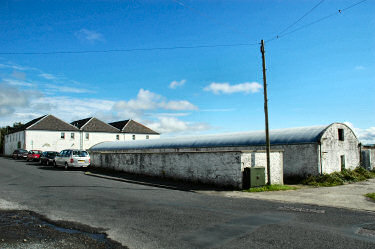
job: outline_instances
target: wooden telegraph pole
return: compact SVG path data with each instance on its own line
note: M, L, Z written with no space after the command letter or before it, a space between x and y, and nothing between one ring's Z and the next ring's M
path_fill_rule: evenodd
M267 175L268 185L271 185L270 168L270 144L269 133L268 114L268 107L267 88L266 74L265 55L264 40L261 40L261 46L260 48L262 56L263 76L264 96L264 103L265 121L265 125L266 141L266 145L267 165Z

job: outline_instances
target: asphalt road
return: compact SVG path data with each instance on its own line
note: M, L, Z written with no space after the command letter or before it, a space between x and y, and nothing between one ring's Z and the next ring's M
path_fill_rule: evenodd
M234 198L197 193L193 191L170 189L141 184L109 180L85 175L83 171L56 169L0 157L0 208L14 208L30 210L44 215L53 220L62 220L78 222L96 228L105 229L110 238L130 248L375 248L375 213L334 208L259 200L245 198Z

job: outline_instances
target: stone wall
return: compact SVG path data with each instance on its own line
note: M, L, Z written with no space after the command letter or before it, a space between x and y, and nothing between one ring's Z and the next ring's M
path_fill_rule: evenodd
M131 152L107 152L90 151L91 159L91 165L94 167L100 167L129 173L171 178L179 180L230 187L242 189L242 174L244 167L266 167L265 159L267 154L263 151L207 151L199 152L195 151L169 152L162 152L159 150L140 150ZM271 184L283 184L283 178L282 174L283 166L282 151L271 152Z

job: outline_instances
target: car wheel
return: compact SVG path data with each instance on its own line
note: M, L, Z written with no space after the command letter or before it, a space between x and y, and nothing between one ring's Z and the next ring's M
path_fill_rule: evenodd
M53 167L56 168L57 168L57 165L55 161L53 161Z

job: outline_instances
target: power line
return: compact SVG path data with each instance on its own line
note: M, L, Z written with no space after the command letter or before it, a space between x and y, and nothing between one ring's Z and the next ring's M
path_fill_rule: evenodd
M226 44L221 44L207 45L185 46L163 47L142 48L120 49L98 50L92 50L70 51L60 51L38 52L0 52L0 55L40 55L63 54L78 54L101 53L124 52L146 51L165 50L188 49L208 48L225 47L253 46L260 44L257 42L255 43L248 43Z
M161 47L141 48L118 49L98 50L94 50L60 51L38 52L0 52L0 55L42 55L65 54L78 54L101 53L128 52L147 51L167 50L188 49L210 48L225 47L229 47L252 46L259 45L259 42L252 43L243 43L221 44L206 45L184 46ZM304 25L291 31L282 34L284 32L297 23L310 13L321 4L325 0L321 0L320 2L296 21L290 25L280 33L281 35L277 35L265 41L269 42L286 36L298 31L306 28L343 12L363 3L368 0L362 0L352 4L333 13L329 15L325 16L310 23ZM179 2L178 0L174 0L172 1Z
M326 0L322 0L320 1L301 17L297 20L288 26L283 30L281 32L280 31L278 35L280 35L285 32L296 24L300 21L307 16L321 4Z
M172 0L172 1L197 14L218 25L231 29L231 31L242 35L246 35L246 33L236 28L236 27L224 22L220 22L218 19L211 16L199 10L188 5L182 0Z
M343 12L352 8L367 1L368 0L362 0L353 4L341 9L339 9L335 12L323 17L316 20L310 23L304 25L300 27L286 33L279 35L277 35L267 40L266 42L268 42L284 37L293 33L301 30L320 22L337 15L343 13Z

